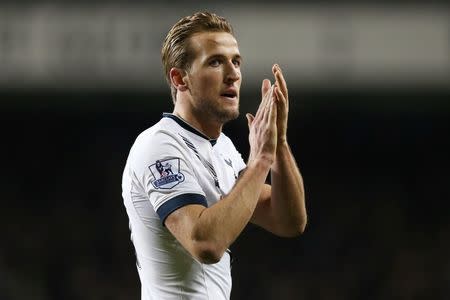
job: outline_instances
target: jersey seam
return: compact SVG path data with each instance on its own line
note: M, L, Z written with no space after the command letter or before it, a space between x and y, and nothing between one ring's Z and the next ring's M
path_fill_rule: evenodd
M204 266L204 264L201 264L201 266L203 278L206 294L208 300L210 300L210 294L209 296L208 286L206 280L206 276Z

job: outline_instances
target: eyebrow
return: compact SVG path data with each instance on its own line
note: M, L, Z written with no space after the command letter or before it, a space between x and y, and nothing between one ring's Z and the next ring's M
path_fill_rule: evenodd
M225 58L228 56L221 54L214 54L210 56L206 59L209 60L216 58ZM239 54L237 54L233 56L233 59L237 59L241 61L241 63L243 59L241 55Z

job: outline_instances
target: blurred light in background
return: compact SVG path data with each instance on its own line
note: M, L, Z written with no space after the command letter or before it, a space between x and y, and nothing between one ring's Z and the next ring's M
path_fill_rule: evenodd
M338 5L303 5L297 4L253 6L234 3L211 9L229 18L233 25L245 60L244 71L246 87L258 87L263 73L269 75L271 63L277 62L285 67L291 86L316 87L323 89L373 87L450 88L450 47L449 37L450 19L449 6L437 5L360 5L354 4ZM101 90L113 87L121 89L166 89L160 59L160 46L167 31L175 21L193 11L191 6L175 10L169 6L119 3L98 5L88 4L41 4L25 6L0 4L0 87L17 88L29 87L72 88Z

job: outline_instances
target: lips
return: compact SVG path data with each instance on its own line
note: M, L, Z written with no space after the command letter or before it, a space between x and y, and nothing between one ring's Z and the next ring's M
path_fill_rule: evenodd
M232 88L230 88L226 90L222 93L221 94L222 97L230 98L233 99L237 97L237 93L236 89Z

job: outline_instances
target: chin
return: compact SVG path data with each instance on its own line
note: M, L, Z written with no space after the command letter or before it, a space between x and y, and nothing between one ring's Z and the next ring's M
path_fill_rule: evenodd
M217 113L216 116L219 122L224 123L236 119L239 115L239 110L237 107L236 109L228 110L224 111L226 110Z

